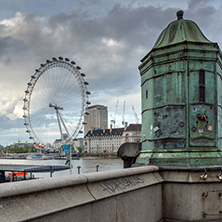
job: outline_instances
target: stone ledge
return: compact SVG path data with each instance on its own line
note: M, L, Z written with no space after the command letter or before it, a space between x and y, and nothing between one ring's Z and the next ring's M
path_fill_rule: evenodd
M43 179L31 180L15 182L7 183L0 184L1 187L0 192L0 198L9 197L24 194L32 193L37 192L41 192L46 190L55 189L59 188L72 186L74 185L83 184L87 183L87 179L85 176L81 175L70 175L72 176L68 176L53 178Z
M106 199L117 195L126 194L133 191L151 186L162 182L160 175L158 175L158 167L151 166L142 167L93 173L69 176L54 178L25 181L1 184L0 195L0 213L2 222L17 221L23 221L38 220L38 218L44 218L53 215L59 214L67 210L71 211L75 208L84 206L95 203L99 200ZM117 202L116 197L113 201Z
M164 182L184 183L210 183L214 182L218 183L222 183L222 180L219 180L218 175L218 174L222 172L216 171L211 171L207 172L207 178L205 179L201 179L200 175L204 174L204 169L201 173L201 171L196 172L192 171L193 172L185 171L177 171L173 170L175 171L161 171L160 174L162 177Z
M103 180L113 179L121 177L131 176L136 175L153 172L155 172L159 170L160 169L156 166L148 165L150 166L144 166L132 168L129 168L118 170L107 171L90 173L84 174L84 175L87 179L88 182L95 182Z

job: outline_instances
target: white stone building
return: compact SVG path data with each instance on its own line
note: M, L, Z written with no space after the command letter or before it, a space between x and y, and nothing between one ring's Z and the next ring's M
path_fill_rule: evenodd
M140 142L141 140L141 124L130 124L127 128L126 124L124 128L114 128L113 130L111 126L110 129L105 129L89 130L87 134L85 135L83 143L84 145L84 152L91 153L116 153L120 146L121 145L126 142Z

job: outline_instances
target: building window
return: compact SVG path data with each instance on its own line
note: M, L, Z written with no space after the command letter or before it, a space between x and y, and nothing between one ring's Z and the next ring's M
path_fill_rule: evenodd
M146 99L148 99L148 90L146 90Z
M199 102L205 102L205 72L204 70L200 70L199 73Z

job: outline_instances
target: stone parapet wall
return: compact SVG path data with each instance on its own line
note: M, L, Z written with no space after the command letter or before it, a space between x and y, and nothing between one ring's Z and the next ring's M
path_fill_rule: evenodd
M55 178L43 179L10 183L5 183L0 185L0 208L1 222L16 221L45 221L49 222L64 221L86 222L94 221L98 222L111 221L125 221L129 222L140 221L162 221L162 185L163 180L158 171L158 167L152 166L141 167L119 170L68 176Z
M222 221L222 180L218 178L222 171L211 169L207 170L209 171L199 170L194 171L178 170L168 170L160 172L161 175L164 181L162 185L163 185L163 217L166 222L176 221L180 221L187 222L194 221L198 222L203 221ZM203 175L205 175L204 179L201 178Z
M136 222L171 222L179 221L187 222L194 221L198 222L203 221L222 221L222 178L221 171L217 169L210 169L207 171L202 169L190 171L188 170L160 170L155 166L145 166L112 171L108 171L61 177L0 184L0 222L7 222L16 221L57 222L65 221L68 222Z

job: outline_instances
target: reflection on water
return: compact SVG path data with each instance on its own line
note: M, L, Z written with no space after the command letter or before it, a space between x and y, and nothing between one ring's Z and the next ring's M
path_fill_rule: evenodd
M123 169L123 161L120 159L106 159L86 158L81 158L78 160L72 160L72 164L73 166L72 170L72 174L78 174L78 170L77 167L80 166L80 173L83 174L83 173L96 172L96 165L99 165L98 172L104 171L111 170ZM40 165L63 165L65 164L65 160L37 160L17 159L0 159L0 164L15 164ZM61 176L70 175L70 171L68 170L63 170L65 171L61 171L53 173L53 177L57 177ZM34 173L35 177L45 178L49 178L51 174L47 173Z

